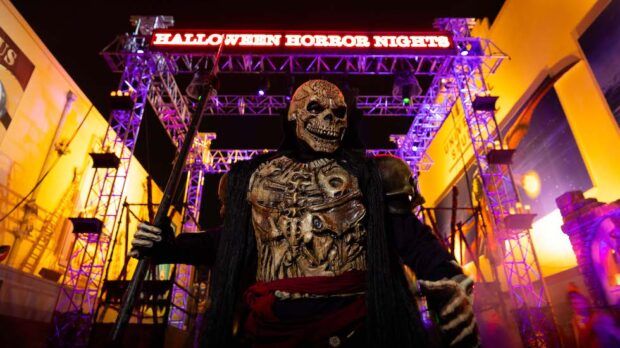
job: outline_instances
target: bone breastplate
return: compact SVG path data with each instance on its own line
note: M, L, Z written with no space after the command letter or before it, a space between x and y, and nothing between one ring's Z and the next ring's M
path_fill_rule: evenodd
M257 244L258 258L257 281L266 281L294 277L317 276L334 276L350 270L366 270L366 232L362 222L365 212L357 179L334 161L329 159L321 159L306 163L298 163L286 157L280 157L262 164L253 174L249 184L248 199L252 206L252 220Z

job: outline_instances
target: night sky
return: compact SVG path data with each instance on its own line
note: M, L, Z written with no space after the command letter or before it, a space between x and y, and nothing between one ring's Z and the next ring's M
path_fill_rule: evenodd
M130 15L173 15L176 28L246 29L381 31L407 31L432 29L433 19L439 17L487 17L494 20L503 2L499 0L413 1L285 1L178 1L85 1L65 0L61 1L21 0L12 2L51 51L80 87L104 115L108 113L106 95L118 85L119 75L110 72L99 52L117 36L131 30L129 19ZM201 126L201 131L214 131L219 135L212 148L272 148L277 146L281 135L280 120L276 117L249 118L227 116L206 118ZM135 151L136 157L151 174L160 188L165 185L175 150L152 110L147 108ZM393 117L389 118L364 118L361 124L361 136L368 148L390 148L388 134L403 133L409 128L410 119ZM254 93L258 87L260 76L228 75L221 82L220 94L243 94ZM205 181L206 186L203 204L214 209L202 210L201 223L208 227L219 223L214 187L219 179L216 175L208 175ZM392 81L390 77L358 78L346 81L352 86L360 89L360 94L391 94ZM287 83L274 78L270 92L284 94L288 88ZM177 80L181 86L189 81L186 76ZM321 76L306 76L297 80L297 84L308 78Z

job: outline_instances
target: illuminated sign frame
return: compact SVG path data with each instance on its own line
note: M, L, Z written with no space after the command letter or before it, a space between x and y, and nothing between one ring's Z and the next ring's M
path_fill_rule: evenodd
M445 53L454 51L454 43L451 35L446 32L415 32L393 33L361 33L339 32L273 32L263 31L247 32L212 30L165 30L154 30L150 43L152 48L163 50L212 51L216 49L223 43L226 50L241 51L258 50L268 52L294 52L299 50L316 52L361 53L389 53L394 54L429 53Z

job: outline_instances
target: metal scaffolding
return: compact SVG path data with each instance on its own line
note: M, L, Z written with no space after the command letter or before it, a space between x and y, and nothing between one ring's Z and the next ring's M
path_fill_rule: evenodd
M544 295L544 286L535 284L542 280L529 232L509 230L504 221L519 200L508 165L493 165L488 162L489 146L501 138L491 110L476 109L476 99L489 94L483 77L495 71L505 56L490 41L470 36L471 19L441 19L436 22L436 29L452 33L455 49L445 54L421 54L410 52L391 54L329 53L243 54L223 52L218 66L220 73L390 75L404 71L429 78L430 84L423 94L404 104L402 98L390 96L357 96L357 106L367 116L407 116L413 119L407 134L391 136L396 148L367 150L369 155L388 154L401 157L416 171L427 169L432 163L426 152L433 138L459 100L464 111L476 159L483 178L486 197L494 219L494 226L506 246L503 264L523 340L526 345L540 347L555 342L556 333L552 319L548 316L549 301ZM131 18L138 26L134 33L121 35L103 50L102 55L113 72L123 72L120 90L131 92L134 105L130 112L113 113L102 150L115 152L122 161L118 169L98 169L90 193L88 206L97 203L93 216L103 220L104 227L101 234L78 234L57 306L54 323L56 340L68 339L66 333L78 327L87 335L92 321L92 313L100 286L101 274L122 194L123 187L145 102L149 102L175 145L179 146L187 127L192 106L178 86L174 75L192 73L199 68L213 69L214 52L152 51L148 43L153 29L170 27L173 22L169 16ZM183 232L197 231L204 174L227 172L231 164L273 150L267 149L211 149L209 136L197 139L189 160ZM287 106L289 96L219 95L210 100L207 109L209 115L275 116ZM191 267L178 267L169 323L183 330L188 324L188 295L193 273ZM82 335L78 342L86 342L87 336Z
M511 171L509 163L498 158L504 155L511 155L511 150L503 147L499 124L495 121L495 102L497 97L491 96L485 80L485 74L493 72L494 66L489 67L484 59L470 59L464 58L470 51L485 49L470 40L470 46L459 47L460 53L455 59L451 67L452 76L465 117L476 161L481 175L487 206L493 218L493 225L497 241L503 248L503 257L502 264L517 324L525 347L559 347L559 337L551 310L551 303L546 293L542 274L534 248L530 232L531 224L513 222L534 217L530 214L523 214L519 195ZM435 22L438 29L449 30L459 36L470 37L470 27L465 19L443 19Z
M386 54L382 55L348 54L344 55L334 54L233 54L223 52L219 64L219 73L265 73L288 74L336 74L363 75L367 74L380 75L391 75L398 70L406 70L411 71L418 75L436 75L445 60L446 55L416 55ZM209 53L197 54L172 52L165 55L172 70L179 74L190 74L202 68L212 69L215 53ZM104 56L109 66L113 72L123 72L125 65L125 56L132 53L124 52L120 49L128 38L127 36L120 36L104 50Z
M275 116L287 108L291 96L279 95L267 95L263 96L251 95L219 95L214 97L210 100L206 109L206 114L220 116L229 115L240 116ZM370 95L356 97L356 105L358 109L362 110L365 116L407 116L411 117L415 116L425 108L428 104L427 97L423 96L412 98L408 103L404 102L402 97L387 96L379 95L374 96ZM450 111L451 104L444 103L436 106L433 110L434 113L444 115Z
M224 173L229 170L231 165L239 161L247 160L257 155L276 151L273 149L215 149L207 152L204 158L205 162L205 172L212 174ZM398 149L373 149L371 150L367 150L367 154L371 156L384 155L391 155L396 156Z
M185 192L185 200L182 231L183 233L200 232L199 222L204 182L204 176L207 172L205 163L203 161L204 154L209 150L211 142L216 136L211 133L202 133L196 137L190 156L186 165L187 171L187 178ZM186 329L190 315L189 310L189 292L192 287L194 271L194 267L189 265L177 265L175 271L175 279L172 291L172 301L168 321L169 325L173 326L180 329Z
M118 217L126 181L140 124L147 100L147 96L153 76L153 67L145 57L138 55L127 55L125 65L125 69L120 81L118 90L128 93L132 101L132 107L127 110L114 110L109 119L109 126L98 150L100 153L115 156L118 160L117 166L108 166L96 169L83 210L91 216L91 224L81 229L74 224L75 238L67 267L64 274L52 321L54 329L53 344L63 346L68 342L77 347L87 346L97 299L101 284L110 244L113 240L114 223ZM127 41L124 50L134 52L137 48L136 42Z

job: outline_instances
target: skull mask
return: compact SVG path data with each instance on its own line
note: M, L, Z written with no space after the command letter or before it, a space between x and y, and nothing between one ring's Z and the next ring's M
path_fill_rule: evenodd
M332 153L339 148L347 126L347 106L342 93L336 85L324 80L311 80L302 84L295 92L292 99L288 114L288 121L296 121L296 135L298 139L304 141L313 151Z

